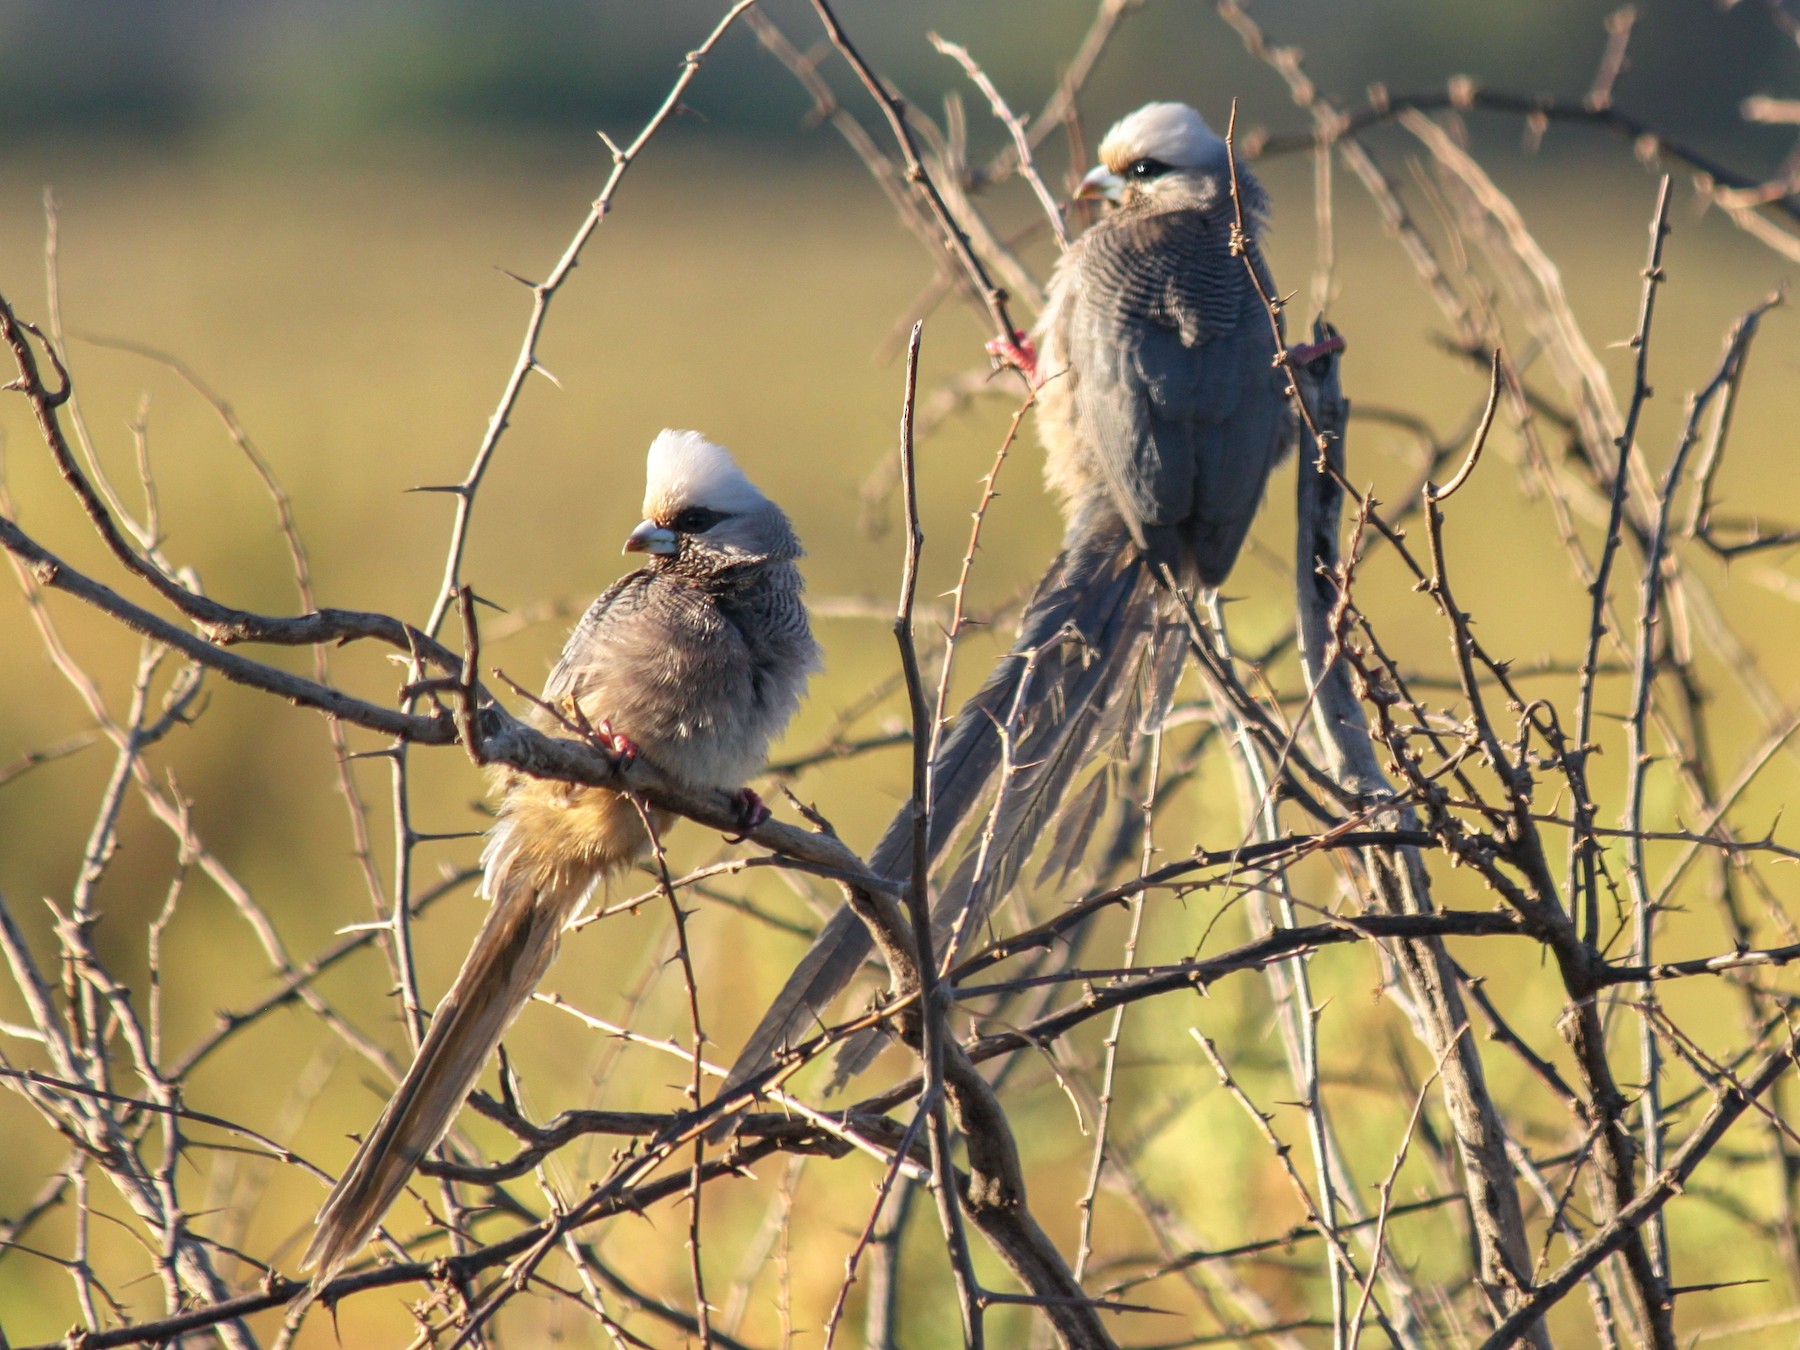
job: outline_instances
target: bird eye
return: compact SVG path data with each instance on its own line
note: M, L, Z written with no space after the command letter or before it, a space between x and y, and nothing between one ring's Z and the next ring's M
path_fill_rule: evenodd
M670 523L670 528L681 534L701 534L726 517L726 513L703 507L695 506L683 509Z
M1162 161L1152 158L1143 158L1132 163L1127 170L1128 176L1135 181L1149 181L1169 172L1171 167Z

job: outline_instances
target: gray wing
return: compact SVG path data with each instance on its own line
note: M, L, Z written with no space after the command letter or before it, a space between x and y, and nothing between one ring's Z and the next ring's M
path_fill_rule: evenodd
M572 697L592 720L604 717L663 762L661 766L701 782L713 782L709 766L677 763L695 752L734 763L753 748L742 743L760 711L752 686L756 668L744 633L725 616L715 598L699 588L644 568L619 580L595 601L571 634L545 685L544 701L555 707Z
M692 785L736 789L763 766L769 744L793 714L816 656L791 563L763 569L734 597L724 598L692 579L648 569L629 575L602 595L575 628L546 684L544 700L556 708L572 697L595 726L603 719L630 738L660 767Z
M1243 259L1230 253L1231 212L1190 210L1116 221L1086 236L1068 327L1069 362L1078 379L1074 391L1077 421L1132 535L1155 556L1171 562L1170 550L1190 560L1210 585L1222 580L1236 556L1283 442L1284 407L1272 329Z
M543 688L543 701L555 706L568 697L579 698L595 680L596 656L616 644L621 632L637 624L648 605L653 579L648 571L638 570L619 579L595 600L572 631Z

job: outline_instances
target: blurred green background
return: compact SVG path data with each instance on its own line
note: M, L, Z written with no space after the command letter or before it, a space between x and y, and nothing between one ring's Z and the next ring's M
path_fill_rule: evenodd
M209 409L165 368L86 339L122 337L178 354L230 403L293 497L320 603L424 618L441 572L450 501L407 488L456 481L476 447L518 349L529 298L506 274L543 276L581 220L610 166L595 129L632 136L723 6L699 3L193 3L0 6L0 289L25 318L44 317L44 191L58 200L63 311L85 415L114 478L135 502L131 423L143 420L169 552L230 604L285 614L296 602L272 507ZM900 544L860 528L862 482L893 447L901 370L875 359L935 266L832 131L802 126L808 99L741 29L727 36L673 121L633 169L550 317L540 358L559 383L530 381L479 500L465 576L514 614L561 610L486 642L485 658L535 686L559 647L569 615L623 570L617 546L637 518L643 448L660 426L694 426L728 445L799 524L815 598L892 600ZM321 721L212 680L204 715L149 757L213 851L250 887L298 959L370 913ZM1170 1001L1133 1013L1119 1108L1144 1170L1217 1245L1284 1232L1300 1215L1273 1162L1194 1063L1189 1023L1235 1049L1265 1105L1285 1099L1261 985L1246 979L1202 1004ZM1252 11L1331 97L1351 102L1374 80L1408 91L1466 72L1493 86L1581 96L1603 45L1605 5L1269 2ZM1654 182L1608 134L1558 127L1534 154L1511 119L1476 116L1473 144L1551 254L1622 395ZM1800 53L1756 7L1665 1L1641 12L1619 106L1749 174L1773 173L1793 136L1738 117L1746 95L1796 93ZM1485 376L1432 345L1445 325L1360 190L1340 174L1332 315L1351 339L1345 382L1360 406L1411 409L1447 433L1481 399ZM252 1123L335 1171L387 1091L305 1012L287 1009L233 1042L192 1079L188 1104ZM1453 511L1452 564L1490 650L1524 661L1572 652L1587 618L1546 509L1495 461ZM968 46L1019 109L1040 107L1092 15L1092 4L846 3L839 9L871 61L932 116L962 79L924 40L931 29ZM1795 270L1679 188L1642 442L1658 470L1731 319ZM1279 132L1306 127L1280 84L1206 5L1151 3L1127 20L1081 100L1088 137L1147 98L1175 98ZM112 754L99 744L0 786L0 892L54 969L45 898L66 901ZM1338 952L1315 963L1345 1138L1371 1184L1385 1173L1409 1108L1388 1059L1406 1031L1366 959ZM266 958L216 888L193 876L165 941L162 1037L172 1056L272 986ZM1757 351L1722 486L1725 509L1800 520L1791 461L1798 345L1778 312ZM585 1104L671 1109L682 1069L635 1050L603 1088L591 1080L614 1044L539 1006L511 1038L536 1113ZM292 1169L204 1150L182 1184L238 1246L291 1272L320 1187ZM974 501L1013 408L997 397L944 424L921 448L928 596L953 583ZM802 947L799 939L706 905L694 927L714 1058L725 1060ZM834 1296L876 1173L862 1160L810 1168L794 1192L793 1324L815 1329ZM91 728L91 718L48 661L15 586L0 587L0 765ZM1683 1324L1723 1323L1794 1303L1779 1267L1701 1200L1672 1209L1683 1282L1756 1277L1773 1283L1684 1299ZM145 989L145 927L164 902L177 860L171 837L133 800L105 883L99 944L121 979ZM1037 576L1059 533L1028 436L1006 467L973 592L990 609ZM612 1018L667 949L666 915L655 908L575 937L550 981L571 1003ZM1047 1073L1014 1079L1038 1213L1068 1247L1088 1149ZM0 402L8 484L22 524L72 562L116 583L15 400ZM1779 555L1700 568L1787 699L1799 653ZM829 667L786 745L804 751L895 665L884 621L824 617ZM1288 469L1230 587L1242 645L1258 648L1290 615ZM802 780L851 843L865 848L906 792L902 751ZM0 1326L14 1344L60 1336L76 1316L69 1275L17 1249L0 1257ZM1317 261L1310 162L1301 156L1257 166L1276 202L1272 265L1303 306ZM721 1303L785 1179L782 1164L707 1201L710 1285ZM650 1290L687 1299L682 1220L666 1209L600 1233L601 1252ZM20 1210L66 1153L19 1098L0 1094L0 1217ZM417 828L479 831L480 775L451 751L412 758ZM1446 645L1430 610L1377 558L1362 597L1408 662L1443 671ZM1162 847L1224 846L1242 834L1233 784L1218 765L1173 805ZM955 1318L929 1214L914 1226L907 1344L938 1344ZM134 645L72 604L50 603L71 647L122 715ZM321 982L333 1004L399 1054L385 964L366 952ZM1546 1054L1557 1053L1555 980L1470 947ZM416 928L427 998L454 973L480 905L465 889ZM948 306L926 324L922 387L981 365L982 321ZM1392 496L1418 472L1411 440L1372 422L1354 433L1352 477ZM402 1344L412 1327L399 1294L353 1299L340 1313L344 1345ZM1146 959L1184 956L1216 906L1207 897L1159 910ZM1259 1290L1290 1315L1319 1294L1312 1256L1253 1272ZM354 691L388 701L402 676L379 652L334 652L333 673ZM748 1339L779 1340L778 1264L751 1257ZM1101 1266L1154 1246L1118 1197L1101 1198ZM392 882L388 772L372 761L355 770L373 817L377 867ZM649 989L637 1026L684 1039L686 1007L672 974ZM1446 1265L1448 1222L1422 1219L1395 1237L1424 1273ZM1711 915L1673 916L1667 954L1702 955L1728 946ZM1730 1045L1737 1005L1681 990L1670 1007ZM831 895L765 877L749 893L804 923ZM528 1301L522 1335L596 1344L597 1329ZM1505 1060L1495 1074L1524 1117L1566 1128ZM1797 783L1779 764L1743 818L1766 825ZM1726 711L1718 754L1728 767L1760 736L1752 719ZM977 163L1003 144L978 96L963 88ZM1167 1280L1148 1291L1201 1333L1212 1325L1183 1287ZM142 1268L132 1237L102 1226L95 1262ZM422 848L421 870L469 864L479 845L468 839ZM1417 143L1388 130L1371 141L1405 184ZM566 1191L607 1160L602 1142L558 1160ZM803 48L820 36L802 3L767 8ZM1035 208L1015 182L991 203L999 222L1022 227ZM34 1229L30 1246L69 1251L67 1209ZM871 108L830 60L824 71L885 145ZM964 682L984 669L997 637L964 645ZM712 857L719 844L683 829L677 860ZM1123 1322L1136 1340L1173 1339L1167 1318ZM992 1314L1000 1343L1023 1343L1018 1310ZM140 1315L159 1307L149 1285L122 1289ZM1332 873L1317 869L1315 902L1332 903ZM1235 910L1209 945L1242 935ZM899 724L893 703L858 728ZM304 670L304 653L257 653ZM332 1343L320 1317L302 1343Z

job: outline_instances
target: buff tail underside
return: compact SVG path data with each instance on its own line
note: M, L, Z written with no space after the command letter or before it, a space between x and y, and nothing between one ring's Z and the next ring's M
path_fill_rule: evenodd
M543 885L532 885L521 869L507 877L454 983L437 1010L413 1064L325 1204L301 1268L315 1268L311 1293L321 1290L370 1237L421 1161L439 1144L484 1067L550 965L562 931L599 874L597 866Z

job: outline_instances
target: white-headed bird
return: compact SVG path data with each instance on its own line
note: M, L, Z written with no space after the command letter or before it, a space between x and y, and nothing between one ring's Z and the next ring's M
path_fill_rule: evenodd
M1258 290L1276 296L1258 244L1269 203L1255 177L1240 167L1234 201L1228 148L1194 109L1178 103L1152 103L1112 126L1077 195L1107 199L1114 207L1074 242L1055 267L1035 341L996 345L1036 383L1048 484L1061 499L1067 528L1062 549L1025 608L1017 641L946 733L935 761L930 847L934 863L965 829L974 837L938 894L933 914L940 936L972 937L1052 825L1049 864L1067 867L1082 855L1109 794L1101 777L1072 793L1082 769L1162 718L1188 641L1169 588L1217 587L1231 572L1269 478L1292 436L1278 324ZM790 1041L812 1027L866 959L870 944L861 923L845 909L826 926L745 1046L726 1089L756 1074ZM870 864L883 875L906 877L911 872L911 811L902 811L877 847ZM840 1072L853 1072L869 1058L867 1039L840 1060ZM997 808L977 812L1009 764Z
M691 788L737 790L765 764L768 747L795 712L819 658L803 599L799 541L784 513L751 483L724 449L689 431L663 431L649 447L644 518L623 546L649 560L602 594L574 629L529 720L549 735L591 730L627 760L639 754ZM498 817L484 852L484 891L492 907L450 990L439 1005L411 1067L325 1204L304 1260L316 1294L365 1242L420 1162L436 1147L503 1036L547 970L564 929L596 887L636 862L650 844L641 815L629 797L609 790L541 779L502 769ZM747 825L767 814L746 788L738 798ZM659 834L671 822L665 812L651 812Z

